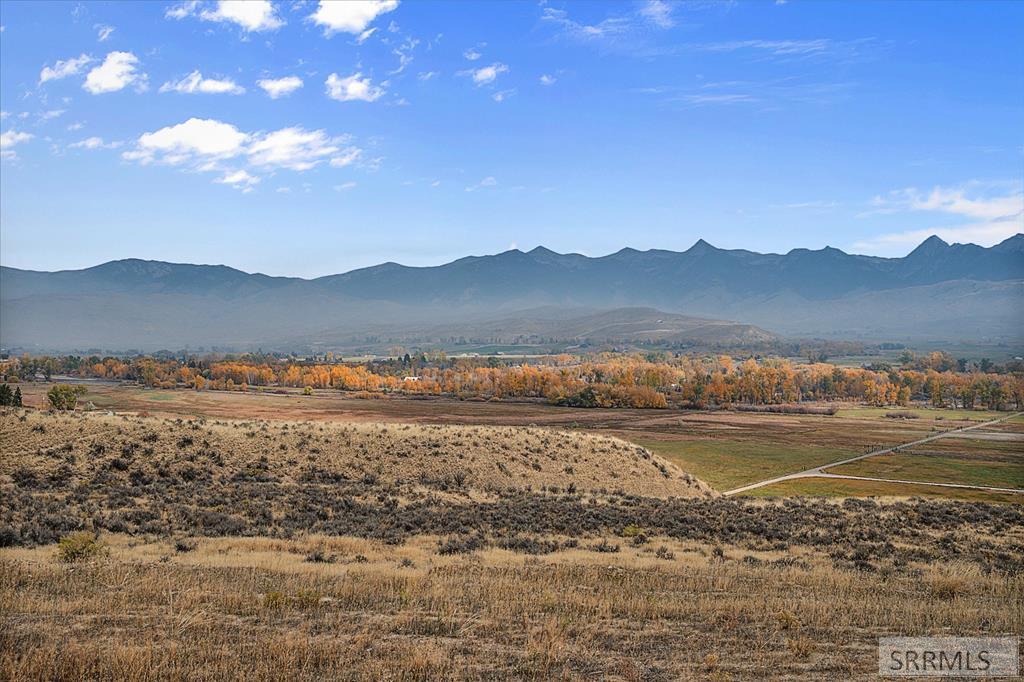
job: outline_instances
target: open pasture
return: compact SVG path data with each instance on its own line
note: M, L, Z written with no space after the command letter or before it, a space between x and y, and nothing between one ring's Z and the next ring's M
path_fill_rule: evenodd
M525 426L600 433L641 445L720 491L843 459L1007 415L981 410L958 410L923 407L888 409L841 403L836 415L756 413L725 410L703 411L579 408L557 407L538 402L489 401L381 396L370 398L334 391L317 391L306 397L298 391L234 392L148 389L91 381L81 404L93 403L98 409L173 417L194 417L359 423L368 422L450 425ZM996 475L999 480L1015 481L1020 467L1019 442L969 432L962 438L935 441L924 446L930 453L965 452L963 443L984 439L987 451L1002 450L999 468L1010 472ZM987 480L984 471L959 480L964 468L935 459L925 477L915 476L912 480L970 483ZM872 495L872 485L840 485L820 481L814 484L803 483L791 490ZM1024 433L1024 418L1017 417L985 429L986 433ZM42 405L48 384L22 384L28 404ZM918 494L919 489L879 484L877 494ZM975 499L974 493L952 489L928 493L958 499ZM790 494L787 487L770 486L757 494ZM874 458L850 466L852 471L864 472Z

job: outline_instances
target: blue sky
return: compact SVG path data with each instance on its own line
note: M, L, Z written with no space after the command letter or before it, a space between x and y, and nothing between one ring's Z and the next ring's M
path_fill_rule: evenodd
M932 232L949 240L992 244L1024 228L1024 2L489 2L221 2L48 3L3 1L0 5L0 135L0 263L32 269L78 268L126 257L223 264L271 274L317 276L391 260L413 265L439 264L461 256L544 245L557 251L602 255L624 247L684 250L700 237L718 246L777 252L830 245L859 253L902 256Z

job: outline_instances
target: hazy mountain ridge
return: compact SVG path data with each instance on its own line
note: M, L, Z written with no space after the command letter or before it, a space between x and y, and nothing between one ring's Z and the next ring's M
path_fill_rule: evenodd
M466 257L441 266L412 267L389 263L309 280L247 273L222 265L190 265L128 259L79 270L48 273L0 267L0 344L7 346L63 348L169 348L185 346L331 343L366 335L421 338L459 336L541 336L571 339L600 331L600 320L585 317L621 308L605 335L611 341L633 333L652 340L660 333L676 343L692 338L733 340L771 336L751 324L789 336L844 336L887 339L1024 338L1024 235L1018 234L993 247L951 244L932 236L903 259L853 255L831 248L774 254L716 248L702 240L684 252L626 249L600 257L556 253L545 248ZM673 316L673 325L659 332L651 317ZM631 326L624 321L643 308L657 308ZM563 312L542 319L538 306L551 306ZM702 332L694 317L708 318Z

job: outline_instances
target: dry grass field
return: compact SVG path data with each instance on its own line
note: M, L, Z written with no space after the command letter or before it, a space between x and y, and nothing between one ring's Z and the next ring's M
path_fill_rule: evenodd
M63 415L9 409L0 422L0 679L623 679L872 679L877 636L896 634L1008 634L1024 632L1024 506L913 500L728 499L644 448L610 437L544 427L147 417L98 413ZM700 433L729 432L728 442L756 442L755 414L658 415L647 416L654 442L699 441ZM807 416L771 415L776 435L796 428L825 447L840 447L840 439ZM881 422L861 440L879 438L895 426ZM610 421L607 432L629 433L621 421Z
M917 561L904 567L891 562L875 571L837 569L827 554L802 546L785 551L728 544L719 546L657 537L639 545L614 537L621 551L600 553L579 547L537 557L506 549L480 550L468 555L438 555L434 537L419 537L399 545L342 537L294 539L221 538L190 541L106 536L107 556L75 565L58 562L53 547L0 550L0 679L251 680L312 679L576 679L649 680L872 679L877 668L875 646L877 635L935 633L1019 633L1024 625L1024 579L980 567L971 556L933 563ZM965 540L992 529L986 522L974 531L965 524L927 531L952 533ZM1019 524L994 536L997 543L1020 542ZM309 562L310 553L322 553L326 561Z

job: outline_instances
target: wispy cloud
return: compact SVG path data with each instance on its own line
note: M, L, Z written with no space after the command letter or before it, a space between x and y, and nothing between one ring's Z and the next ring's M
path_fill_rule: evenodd
M485 188L489 188L497 186L497 180L492 176L487 176L477 183L466 187L465 192L473 192Z
M688 44L685 49L713 53L734 53L745 56L754 61L791 61L812 59L841 61L852 61L873 58L885 51L886 44L873 37L866 37L849 40L838 40L827 38L801 39L754 39Z
M90 150L99 149L112 149L120 147L122 143L118 141L114 141L107 143L100 137L94 136L69 145L69 148Z
M930 228L885 233L855 243L854 248L875 253L888 254L904 252L934 234L949 242L976 243L985 246L990 246L1024 230L1024 186L1019 182L986 182L972 181L955 187L935 187L929 191L910 188L895 190L885 195L875 197L871 202L873 208L861 216L922 212L942 216L954 222Z
M177 81L168 81L160 87L159 92L163 93L170 92L185 94L224 94L239 95L245 93L245 88L239 85L230 79L203 78L201 72L197 70Z
M52 66L44 66L40 72L39 81L40 85L48 81L61 79L78 73L86 66L94 60L91 56L84 53L78 57L65 60L59 60Z
M788 104L826 105L847 98L856 86L856 82L813 80L803 77L794 76L760 81L744 80L701 82L688 86L670 85L648 87L637 89L638 93L658 97L663 103L687 108L720 105L755 105L765 108L776 108Z
M603 51L642 56L648 56L676 51L674 46L660 44L664 36L679 23L676 17L677 10L692 10L703 8L703 3L678 3L665 0L645 0L629 5L611 3L603 6L613 7L615 12L596 21L578 19L579 14L571 15L567 10L548 6L542 8L540 20L542 24L554 28L558 38L592 46Z

